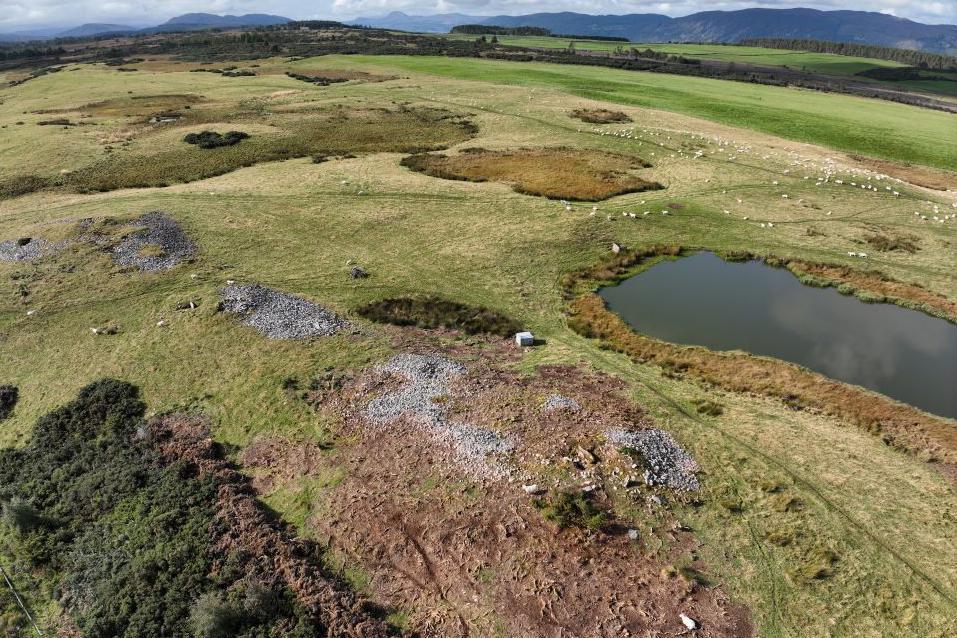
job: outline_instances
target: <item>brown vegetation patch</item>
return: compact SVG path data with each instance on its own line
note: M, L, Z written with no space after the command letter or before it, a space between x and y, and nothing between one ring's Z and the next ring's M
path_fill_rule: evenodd
M848 288L867 301L887 302L914 309L957 323L957 302L915 284L897 281L876 270L860 271L846 266L827 264L811 263L799 260L780 262L807 284Z
M457 155L429 154L413 155L402 160L402 165L437 178L478 182L491 181L510 184L516 192L555 199L586 201L596 201L627 193L659 189L661 185L638 177L631 172L651 165L637 157L602 151L559 147L539 149L521 149L514 151L494 151L477 148L464 150Z
M917 242L919 237L909 234L905 234L889 235L881 233L865 237L865 241L869 244L876 250L883 252L901 251L912 254L917 252L919 249Z
M607 309L601 297L591 291L601 285L622 279L644 260L658 256L681 254L681 248L676 246L654 246L646 249L621 253L585 270L567 275L563 281L569 304L569 326L584 336L600 339L607 348L626 354L639 363L654 363L663 367L672 375L692 377L711 385L736 392L751 392L780 399L793 409L813 408L839 417L883 438L884 442L927 459L950 465L957 465L957 430L951 422L860 388L835 381L787 362L740 353L719 353L700 347L681 346L656 340L636 332L620 317ZM913 285L893 281L873 273L859 272L842 266L816 265L798 261L778 262L800 275L810 274L820 286L844 283L858 289L885 295L887 300L940 309L941 316L957 317L957 304Z
M467 636L569 636L674 635L684 630L678 615L683 612L701 622L700 636L751 635L748 612L730 602L722 592L693 579L667 573L665 567L694 549L693 535L677 530L667 511L655 510L643 483L627 496L621 472L631 467L632 458L604 442L603 431L615 427L638 429L650 425L650 418L616 391L624 387L618 379L565 366L548 366L527 377L500 367L515 359L517 350L496 341L458 342L445 354L466 362L469 370L455 382L446 403L454 421L505 431L517 441L513 455L515 481L489 478L473 483L449 458L449 453L404 418L385 426L370 424L363 416L363 407L390 383L375 374L360 374L319 407L343 421L335 454L326 457L344 479L322 491L320 512L307 522L319 539L361 572L374 599L407 614L407 628L418 635ZM599 532L549 521L535 506L536 500L557 501L566 493L580 499L584 482L596 485L586 499L603 513ZM656 554L660 539L630 539L625 528L614 523L614 498L633 498L647 506L669 549ZM430 351L449 340L416 329L396 330L398 346ZM543 410L545 399L558 393L576 401L576 409ZM537 484L538 495L527 493L522 484Z
M109 117L144 117L168 111L176 111L189 108L193 105L202 102L202 98L194 94L157 94L155 95L129 96L120 97L86 104L79 107L35 111L35 113L44 114L79 112L90 116Z
M383 638L390 633L385 623L370 616L363 601L350 592L346 586L323 572L320 562L320 549L311 542L297 538L290 527L269 514L258 502L248 480L224 459L209 434L208 422L204 418L182 415L169 415L149 422L150 434L159 453L168 463L183 462L202 478L215 478L219 485L211 534L210 551L217 559L213 571L234 570L240 565L250 578L276 590L287 586L305 607L319 619L329 635L353 638Z
M347 82L351 81L359 83L365 83L382 82L396 79L395 76L373 74L359 71L331 70L313 71L307 71L303 72L297 71L285 71L286 75L295 79L322 86L331 84Z
M571 112L570 116L581 120L588 123L598 124L617 123L626 123L634 121L626 114L619 111L613 111L601 108L594 109L584 108L580 108Z
M957 173L950 171L925 166L879 159L856 155L850 155L852 159L868 168L915 185L936 190L957 190Z
M323 464L323 446L314 442L297 442L284 438L265 437L256 439L243 449L240 460L243 465L257 470L257 474L252 480L253 487L259 492L268 492L278 485L284 485L295 479L305 476L312 476Z

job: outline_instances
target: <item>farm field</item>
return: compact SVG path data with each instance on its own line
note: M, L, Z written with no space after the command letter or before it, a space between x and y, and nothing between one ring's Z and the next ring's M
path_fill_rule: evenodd
M0 92L0 185L36 178L36 187L0 194L0 242L43 239L51 250L36 260L0 261L0 382L19 387L17 408L0 425L0 445L29 450L36 421L105 376L139 386L149 415L199 414L266 506L323 549L323 567L370 604L398 635L547 635L556 625L573 635L614 635L614 621L677 636L681 609L703 620L700 635L947 636L957 611L957 488L953 473L957 422L921 414L934 427L888 439L831 409L754 391L736 391L660 363L635 361L621 348L573 329L567 277L610 258L613 244L625 250L669 246L825 264L850 283L889 282L920 296L914 305L955 321L957 296L957 139L951 114L863 98L713 80L571 66L405 56L350 55L232 62L256 76L190 72L197 65L157 59L124 73L100 64L78 65ZM402 423L363 424L363 407L396 389L374 371L397 355L445 356L466 366L467 391L435 387L426 414L441 410L515 439L509 477L470 474L422 434ZM632 499L606 464L605 426L622 420L668 431L699 465L700 490L659 501ZM333 335L273 340L220 309L225 286L254 283L315 302L350 324ZM535 335L538 345L521 350L499 336L380 324L359 314L368 303L431 295L509 318ZM196 249L169 270L143 271L117 262L114 249L158 210L180 225ZM522 486L582 485L585 473L621 533L554 526L554 511L534 502ZM58 575L27 565L28 547L2 526L0 554L46 630L67 625L56 595ZM183 142L187 133L247 132L235 145L205 150ZM544 414L538 407L556 392L580 401L584 416ZM3 600L0 630L16 626L17 608ZM620 120L602 125L571 116L575 110ZM286 71L313 78L349 79L324 86L287 76ZM734 50L733 55L772 59L783 52ZM851 73L814 53L821 72ZM554 581L564 575L578 585L557 596ZM630 603L619 609L607 602L607 586ZM625 187L583 190L613 176ZM504 604L530 590L524 606ZM680 54L718 55L703 46Z
M905 65L893 61L813 52L795 51L735 45L620 42L540 36L497 36L499 42L506 45L547 48L567 48L572 41L577 49L614 52L620 47L644 50L649 48L655 51L692 58L737 62L768 66L785 66L834 76L850 76L867 69L878 67L897 67ZM473 39L477 36L451 35L455 39Z
M758 86L701 78L675 78L665 75L562 65L463 60L442 58L390 56L377 61L356 55L354 60L373 63L380 69L414 71L456 79L491 82L495 84L557 89L581 97L603 100L619 104L667 110L712 120L734 126L747 125L751 128L793 140L814 143L845 151L954 170L957 166L954 160L957 142L951 134L953 117L947 113L921 112L921 117L915 118L911 109L905 106L861 98L794 89Z

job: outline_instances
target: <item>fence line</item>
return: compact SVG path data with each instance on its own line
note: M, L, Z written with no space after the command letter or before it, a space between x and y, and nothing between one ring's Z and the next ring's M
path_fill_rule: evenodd
M0 571L9 589L23 612L32 625L38 636L43 636L42 632L36 623L34 619L28 610L3 566L0 564Z

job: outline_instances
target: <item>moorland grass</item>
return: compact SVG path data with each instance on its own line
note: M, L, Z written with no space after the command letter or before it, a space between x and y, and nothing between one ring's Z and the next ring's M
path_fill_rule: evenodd
M578 201L598 201L622 194L660 189L662 185L638 177L628 172L650 166L647 162L636 157L600 151L565 148L521 149L510 151L494 151L474 148L463 150L457 155L431 154L416 154L402 160L402 165L430 176L445 179L481 182L492 181L510 184L516 192L527 195Z
M234 143L211 140L207 132L189 135L190 146L128 155L116 155L99 160L62 177L63 185L80 193L109 191L123 188L160 187L178 183L186 183L223 174L259 163L319 155L339 155L358 152L410 152L439 149L468 138L475 132L469 123L437 110L413 109L349 111L335 109L321 114L304 117L289 125L285 133L258 136L245 140L233 134Z

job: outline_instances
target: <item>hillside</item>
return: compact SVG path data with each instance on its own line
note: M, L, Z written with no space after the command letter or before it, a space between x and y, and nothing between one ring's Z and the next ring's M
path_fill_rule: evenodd
M409 16L400 12L394 12L379 18L356 18L355 23L371 26L442 33L455 24L472 23L505 26L536 26L550 29L553 33L626 37L631 41L652 42L733 42L756 37L797 38L863 43L948 53L957 52L957 25L927 25L881 13L853 11L825 11L797 8L793 9L753 9L703 12L677 18L657 14L591 15L571 12L530 14L514 16L466 16L455 14L428 16Z
M56 37L89 37L107 33L124 33L136 31L135 27L119 24L97 23L87 23L71 29L66 30L56 34Z
M242 26L265 26L288 23L292 20L281 16L265 14L221 15L205 13L190 13L175 17L158 26L165 27L199 26L206 28L224 28Z

